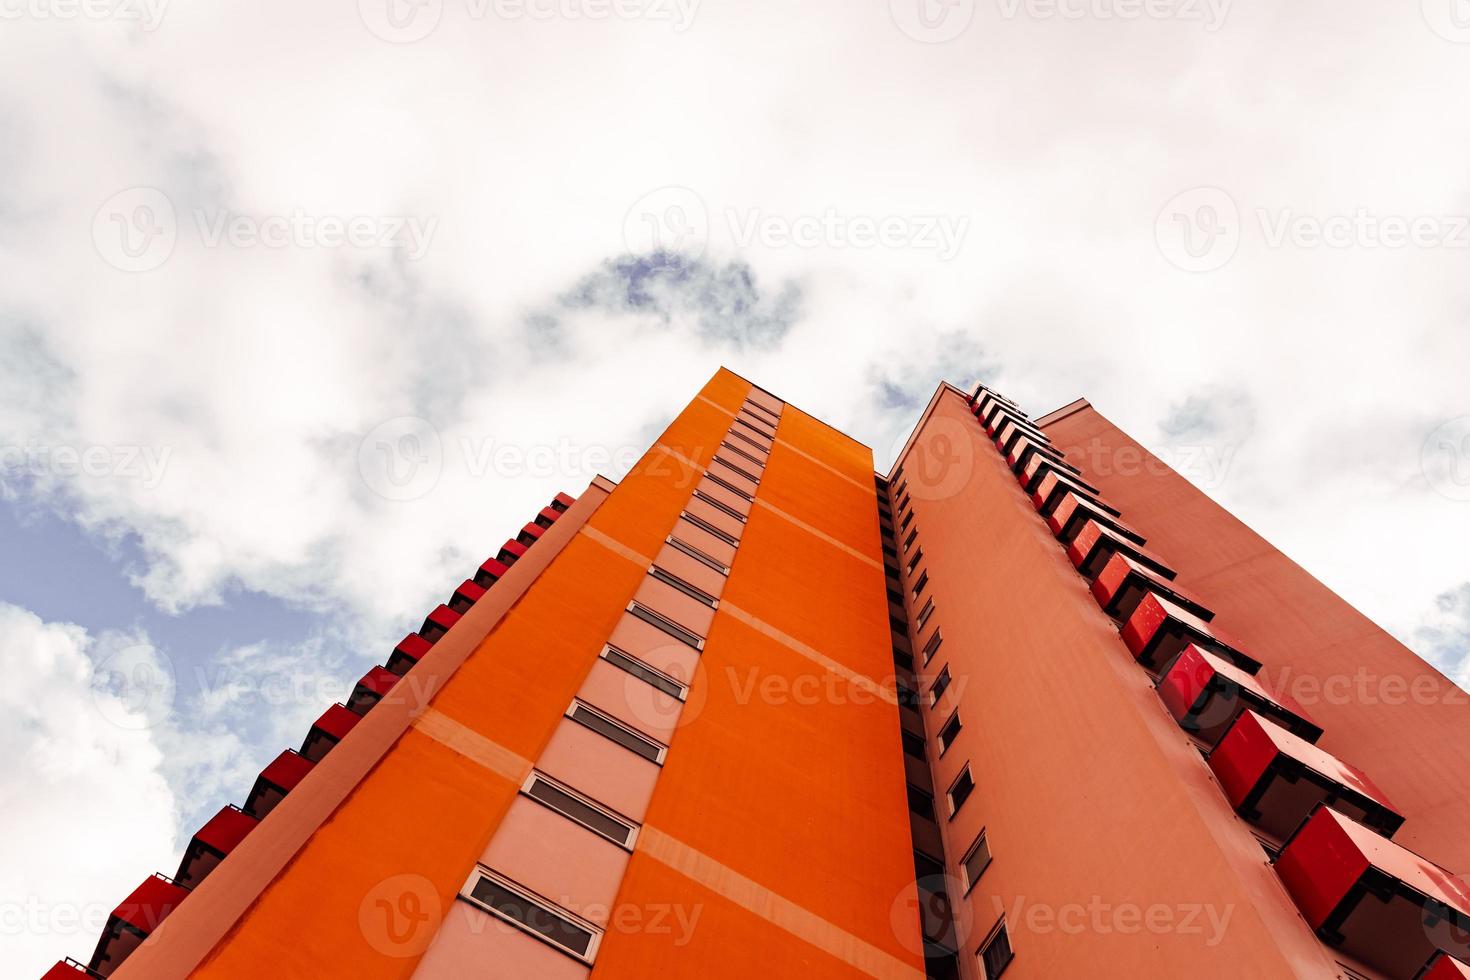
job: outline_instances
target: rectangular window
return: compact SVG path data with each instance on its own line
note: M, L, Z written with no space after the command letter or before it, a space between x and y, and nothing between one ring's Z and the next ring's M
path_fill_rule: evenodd
M903 543L903 550L908 551L912 546L916 539L918 530L916 527L909 531Z
M648 607L636 602L629 602L626 612L697 650L701 650L704 641L701 637Z
M918 693L912 689L901 683L896 683L896 698L900 706L912 709L917 711L919 707Z
M591 962L602 933L596 927L579 921L570 914L504 878L484 868L476 868L460 894L474 904L567 952L583 962Z
M936 627L936 629L922 649L923 660L926 665L933 657L942 644L943 640L941 628Z
M907 487L907 481L905 478L899 485L894 493L896 497L903 497ZM902 503L899 507L903 507Z
M923 552L921 546L912 556L906 566L906 571L910 574L912 574L923 557Z
M631 850L632 842L637 828L636 824L619 817L570 789L538 773L533 773L523 788L526 795L621 847Z
M885 542L882 546L882 551L885 556L895 559L897 558L897 549L892 545Z
M931 702L931 707L937 704L942 694L949 686L951 682L951 674L949 665L947 663L940 672L930 689Z
M924 590L927 585L929 578L926 569L920 575L914 586L912 593L915 600L917 600Z
M717 455L713 459L712 463L718 463L753 483L757 484L761 481L759 474L749 472L733 461Z
M910 512L904 516L900 523L899 531L906 530L913 519L913 513Z
M890 616L890 624L891 628L894 632L903 633L907 631L907 622L902 618L891 613Z
M723 575L729 575L729 568L725 565L697 548L671 535L665 540L669 545L684 554L707 566Z
M889 588L887 594L891 602L898 605L902 605L903 601L903 596L902 592Z
M678 577L656 566L652 566L649 573L652 577L686 595L712 608L717 608L718 602L716 598Z
M955 815L974 790L975 786L968 763L947 791L951 817Z
M574 701L568 715L572 720L620 745L650 761L661 764L664 751L664 746L614 720L608 716L580 701Z
M922 630L925 624L934 611L934 602L932 597L926 601L917 618L917 629Z
M984 971L985 980L995 980L1002 974L1014 957L1004 921L1003 919L982 945L979 954Z
M966 891L972 890L991 861L991 855L986 832L982 831L978 838L966 854L961 863L964 873Z
M686 511L682 511L681 517L700 529L733 547L738 547L739 539L718 528L712 524Z
M893 654L894 662L908 670L912 671L914 664L912 655L899 649L898 647L894 647Z
M687 698L687 687L635 658L616 648L609 646L602 651L602 658L618 668L682 702Z
M910 784L906 784L909 809L914 813L931 821L935 819L934 801L932 795Z
M941 756L951 747L962 729L962 724L957 709L946 722L940 730L937 737Z
M904 495L899 501L898 506L899 510L902 511L909 507L910 499L908 495ZM912 512L910 512L910 516L912 516Z
M742 489L712 473L706 472L705 477L711 481L741 498L747 500L754 500L748 491Z
M764 468L765 462L764 458L759 458L754 454L736 446L727 441L722 441L721 446L758 467Z
M923 739L907 731L901 731L901 735L904 752L912 757L921 760L926 760L926 749Z
M697 488L694 492L694 497L722 512L743 524L747 522L747 518L738 511L715 499Z

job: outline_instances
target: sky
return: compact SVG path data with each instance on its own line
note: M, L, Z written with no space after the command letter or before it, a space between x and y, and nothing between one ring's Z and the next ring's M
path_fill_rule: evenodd
M173 872L184 840L223 803L241 801L255 774L557 491L579 492L597 472L618 478L722 363L869 444L884 471L939 380L989 382L1037 415L1083 396L1317 576L1463 685L1470 682L1470 396L1469 176L1470 12L1464 1L998 0L351 0L325 4L183 0L0 0L0 659L9 683L0 686L0 934L7 976L35 976L64 954L86 959L109 909L150 871Z

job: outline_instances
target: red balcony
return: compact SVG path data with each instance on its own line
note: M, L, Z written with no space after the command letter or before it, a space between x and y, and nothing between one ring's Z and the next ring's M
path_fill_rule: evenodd
M300 754L309 761L313 763L319 762L354 727L361 717L341 704L333 704L313 724L302 744Z
M226 805L195 834L185 849L175 880L177 884L192 890L258 825L258 820L236 807Z
M991 433L1002 454L1008 456L1011 450L1018 440L1023 437L1050 445L1050 440L1037 429L1001 411L992 420L992 424L1001 423Z
M549 506L540 510L534 522L544 528L550 528L560 516L561 512L553 507Z
M347 702L347 709L362 716L384 697L401 678L381 666L375 666L359 680Z
M1189 645L1194 644L1229 661L1252 675L1259 672L1260 664L1241 650L1240 646L1217 626L1212 626L1190 612L1155 593L1150 592L1144 596L1121 630L1121 635L1128 648L1145 668L1158 674L1166 671L1176 655Z
M453 610L446 605L439 605L426 618L419 632L431 644L435 643L447 633L461 618L461 614Z
M70 958L66 958L49 969L43 976L41 980L86 980L99 977L100 975L78 962Z
M262 821L275 807L312 769L313 763L295 751L285 750L262 771L250 792L242 809Z
M1274 861L1275 868L1309 926L1328 944L1393 977L1413 978L1439 950L1463 960L1470 956L1470 886L1446 870L1326 806L1319 806L1288 840Z
M1043 517L1049 517L1060 504L1068 493L1072 493L1086 500L1098 509L1115 518L1121 517L1120 511L1100 498L1089 485L1061 471L1051 470L1041 481L1031 496L1032 504Z
M1095 579L1115 555L1122 554L1161 577L1172 580L1177 574L1160 557L1093 520L1085 525L1072 540L1067 549L1068 557L1083 576L1089 579Z
M1172 583L1122 553L1114 555L1092 583L1091 591L1104 611L1117 620L1126 621L1147 592L1156 592L1205 621L1213 620L1214 614L1199 599L1176 584Z
M1210 754L1209 762L1236 813L1278 840L1284 840L1308 817L1317 804L1327 804L1339 812L1389 837L1402 825L1404 819L1365 774L1254 711L1245 710Z
M514 540L508 540L496 555L496 560L505 565L511 565L526 553L529 547Z
M431 650L432 644L422 634L414 633L405 637L394 649L387 661L386 666L390 672L402 677Z
M1470 980L1470 966L1452 956L1438 951L1420 973L1416 975L1415 980Z
M1070 543L1090 520L1106 527L1137 545L1141 546L1146 543L1146 539L1120 519L1110 514L1094 501L1083 497L1074 492L1066 492L1047 518L1048 527L1063 544Z
M472 580L466 580L455 591L449 604L451 610L462 615L468 611L488 591Z
M1065 470L1080 477L1080 471L1076 467L1065 461L1061 453L1048 443L1034 440L1024 436L1013 444L1012 448L1006 455L1008 465L1019 476L1024 473L1036 457L1043 457Z
M558 493L551 503L550 507L560 512L565 512L576 502L576 498L564 493Z
M1320 738L1322 731L1290 696L1271 691L1254 676L1227 661L1190 644L1181 651L1158 683L1158 693L1180 725L1211 746L1216 744L1240 714L1254 709L1311 743Z
M509 566L495 558L491 558L484 562L474 577L474 581L482 587L487 589L509 571Z
M534 544L541 536L546 529L537 523L532 522L525 525L519 533L516 540L520 543L528 547Z
M1060 473L1088 491L1093 496L1099 496L1101 492L1084 480L1076 469L1063 461L1060 456L1049 451L1031 452L1021 468L1013 468L1017 474L1017 479L1028 494L1034 494L1048 475L1054 472ZM1012 455L1023 449L1023 445L1036 446L1033 441L1023 437L1015 446L1007 457L1008 461L1012 460Z
M125 901L114 909L109 918L89 965L89 969L104 977L109 976L167 917L190 893L160 874L147 879L131 893Z

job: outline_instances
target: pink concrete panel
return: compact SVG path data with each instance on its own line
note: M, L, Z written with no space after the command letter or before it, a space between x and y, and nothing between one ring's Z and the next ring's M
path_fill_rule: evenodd
M768 451L772 448L774 440L770 435L768 427L762 426L758 427L743 423L739 418L732 425L730 431L744 437L751 439Z
M714 613L713 608L666 583L651 576L646 576L633 597L642 604L702 637L707 637Z
M726 580L726 576L671 546L666 544L655 556L655 565L717 598L722 594Z
M707 532L682 518L674 524L673 536L728 567L732 564L735 552L735 547Z
M605 928L630 856L629 852L551 809L523 795L516 797L479 862L579 916Z
M542 980L587 980L591 972L588 966L496 917L462 900L456 900L447 911L437 936L412 973L413 980L522 980L532 977Z
M632 727L668 745L677 726L684 703L603 659L599 659L592 667L578 694L579 698Z
M657 765L568 718L564 718L537 763L537 768L594 800L638 822L642 822L660 769Z
M753 387L747 396L747 402L752 402L779 416L783 406L783 402L767 392Z
M736 459L732 459L717 452L708 470L752 496L757 492L759 474L752 471L756 468L747 463L743 465Z
M624 614L609 639L610 644L624 651L686 685L694 679L699 666L699 652L635 616Z
M751 501L729 490L705 476L696 487L697 492L704 495L748 518L752 505ZM757 451L751 446L751 452Z
M744 523L694 495L686 504L685 511L712 525L721 531L737 540L743 535Z

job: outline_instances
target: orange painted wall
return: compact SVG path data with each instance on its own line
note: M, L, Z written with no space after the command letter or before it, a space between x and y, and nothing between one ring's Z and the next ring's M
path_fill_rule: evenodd
M942 628L945 641L929 665L916 664L925 691L946 663L954 681L936 708L925 707L941 827L951 870L985 828L994 860L961 905L962 967L967 978L979 977L976 949L1004 911L1015 955L1006 980L1085 976L1332 977L1331 961L1303 924L1248 829L1230 810L1197 750L1173 721L1005 464L958 394L947 389L903 462L924 559L936 608L927 629ZM947 819L942 794L967 762L978 788L953 819ZM941 758L931 736L958 706L963 729Z
M699 911L698 925L688 943L643 931L613 932L604 941L593 975L598 980L676 976L747 978L753 976L845 977L869 974L922 977L896 703L892 699L892 666L869 450L788 406L702 658L701 691L692 694L654 793L646 826L676 839L726 869L804 910L814 920L795 930L775 926L757 905L712 890L643 853L636 854L619 896L619 905L639 910L670 903ZM770 630L803 643L883 687L884 695L849 681L792 649ZM787 519L781 512L817 529L820 535ZM751 625L740 613L753 617L769 629ZM851 945L834 953L830 943Z
M1237 637L1264 666L1263 676L1291 692L1325 730L1320 746L1367 772L1408 819L1394 839L1457 872L1470 871L1470 700L1464 692L1181 476L1169 469L1089 405L1046 426L1050 437L1179 573L1179 582L1196 593L1217 613L1216 622ZM1387 584L1392 582L1392 569L1381 570Z
M319 830L193 975L206 978L281 977L406 977L518 789L518 783L495 774L416 730L410 730ZM585 536L573 540L435 698L433 708L524 758L537 758L643 575L643 569ZM673 524L693 485L692 470L658 446L645 455L588 524L636 551L651 554ZM719 408L697 399L671 425L659 442L701 465L710 459L729 420ZM723 371L704 388L702 396L721 405L737 405L749 385ZM430 914L410 928L420 910Z

